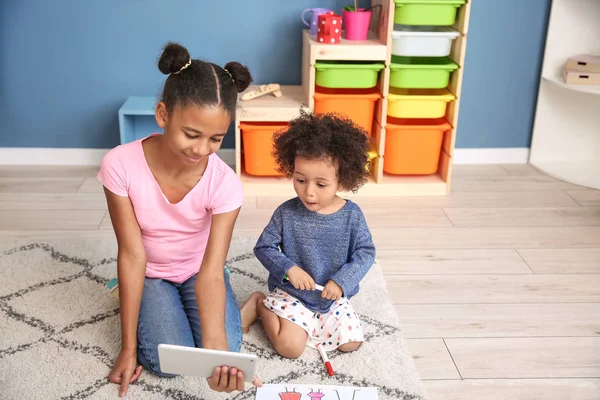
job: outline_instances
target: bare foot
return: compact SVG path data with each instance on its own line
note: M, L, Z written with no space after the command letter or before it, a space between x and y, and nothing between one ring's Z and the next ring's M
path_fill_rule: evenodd
M246 302L241 308L242 326L242 331L244 334L249 332L250 325L251 325L258 319L258 315L257 311L258 303L263 301L266 297L262 292L258 291L253 293Z

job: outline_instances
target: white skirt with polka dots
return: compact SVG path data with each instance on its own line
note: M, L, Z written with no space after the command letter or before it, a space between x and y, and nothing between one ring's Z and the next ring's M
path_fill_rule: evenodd
M364 342L364 337L360 321L349 300L345 298L335 301L327 313L316 313L308 309L296 298L277 288L268 295L263 302L268 309L272 311L280 317L288 320L299 326L308 333L307 345L313 348L320 344L325 351L330 351L336 349L344 344L352 342Z

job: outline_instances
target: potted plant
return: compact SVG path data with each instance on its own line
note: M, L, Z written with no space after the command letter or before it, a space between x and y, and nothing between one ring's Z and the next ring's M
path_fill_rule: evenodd
M348 40L354 40L358 41L367 40L372 12L370 11L375 7L379 7L380 5L372 6L368 8L357 8L357 0L354 0L354 5L347 5L343 8L342 15L342 25L344 32L344 38Z

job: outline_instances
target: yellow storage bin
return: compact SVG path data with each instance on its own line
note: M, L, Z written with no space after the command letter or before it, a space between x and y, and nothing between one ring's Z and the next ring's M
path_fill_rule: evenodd
M388 115L395 118L440 118L445 116L448 102L454 100L455 96L446 89L412 89L390 88L388 107Z

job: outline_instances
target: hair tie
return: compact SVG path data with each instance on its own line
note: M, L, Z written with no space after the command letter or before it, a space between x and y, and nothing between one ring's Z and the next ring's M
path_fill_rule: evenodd
M173 72L173 74L178 74L187 68L192 64L192 59L190 58L188 62L178 71L177 72Z
M234 83L235 83L235 80L232 75L228 70L224 68L224 70L231 78Z

